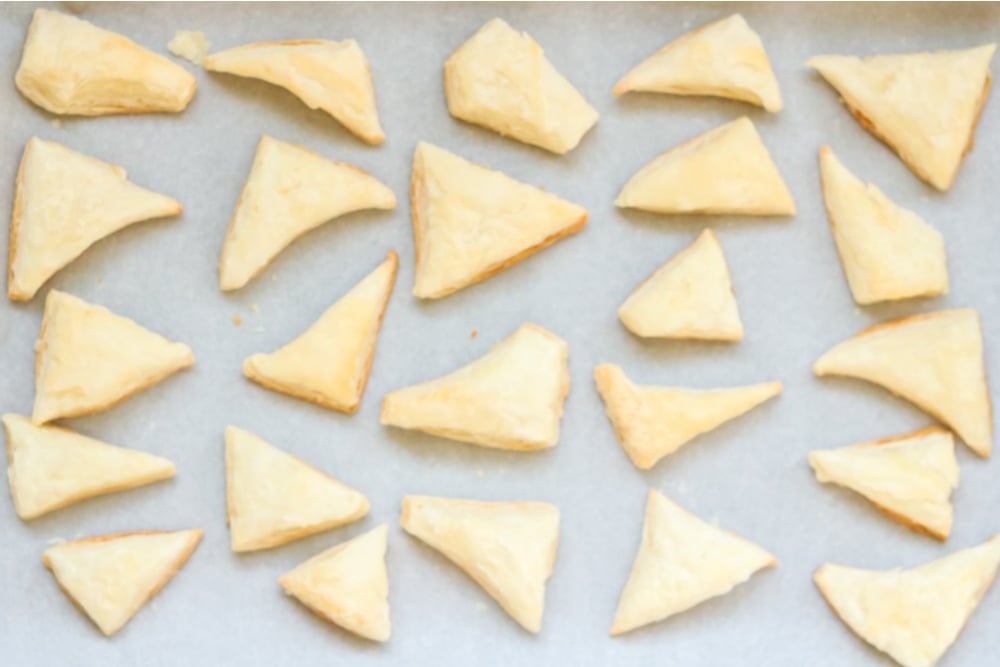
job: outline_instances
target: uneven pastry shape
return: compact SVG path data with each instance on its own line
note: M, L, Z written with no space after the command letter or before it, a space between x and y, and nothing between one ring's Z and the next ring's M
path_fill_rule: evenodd
M620 367L610 364L601 364L595 368L594 374L597 387L623 449L635 466L643 470L651 468L662 458L674 452L693 438L745 413L781 392L782 386L780 381L740 387L707 390L637 385L631 382Z
M51 547L44 552L42 560L53 573L59 586L75 605L82 609L106 636L114 635L167 583L188 560L202 537L202 530L192 529L172 532L154 531L123 533L76 540Z
M530 633L540 632L544 609L545 587L554 567L559 535L560 510L551 504L537 502L487 502L409 495L403 499L401 523L403 529L443 554L486 590L514 620Z
M340 42L321 40L287 40L283 41L255 43L211 54L204 61L205 69L261 80L288 90L313 110L319 109L330 115L357 137L368 144L379 144L386 138L378 120L374 86L369 63L357 42L351 39Z
M792 197L753 124L746 116L698 136L659 156L630 178L615 201L616 206L666 214L795 215L796 209Z
M840 94L848 108L863 126L893 149L916 175L941 191L951 187L964 156L972 148L975 129L990 86L990 64L996 45L990 44L967 50L884 55L865 58L831 55L814 57L806 63L817 70Z
M277 546L356 521L366 515L369 509L369 502L363 494L341 483L303 461L273 446L248 431L230 426L225 431L226 451L227 513L231 536L231 549L236 552L253 551Z
M293 596L320 617L364 638L384 642L390 638L390 620L388 596L388 580L385 561L387 542L387 527L382 525L373 530L329 549L311 558L280 578L279 582L287 594Z
M866 185L847 170L826 145L820 149L820 163L824 200L842 265L855 301L863 305L882 301L943 294L948 291L948 276L943 236L916 214L893 203L875 185Z
M943 541L947 539L952 526L953 510L949 497L959 481L959 469L954 452L954 441L951 433L939 427L930 427L906 435L861 443L837 449L810 451L809 461L820 483L831 482L848 488L864 496L885 514L911 528Z
M569 391L568 348L563 340L539 326L527 323L496 345L483 357L443 377L392 392L385 396L382 406L381 423L491 448L526 451L552 447L557 444L564 400Z
M8 478L15 509L21 519L28 520L91 497L122 491L173 477L176 469L170 461L147 453L115 446L55 426L34 426L29 418L14 414L5 414L3 418L8 454Z
M28 31L20 65L14 78L18 90L33 103L54 114L91 116L153 112L178 112L186 108L196 89L196 79L181 67L119 35L67 14L37 8Z
M973 309L956 309L935 312L892 320L866 329L826 352L812 367L816 376L837 375L862 379L884 387L893 393L908 400L949 426L973 451L984 457L990 457L992 437L992 411L983 358L982 332L978 312Z
M48 294L39 338L36 343L35 396L32 421L37 425L59 418L78 416L103 411L194 363L194 357L189 346L170 341L127 318L63 292L52 290Z
M778 84L760 38L738 13L704 26L673 41L634 68L615 85L613 92L616 96L632 91L667 93L681 95L707 95L739 100L760 106L771 112L781 111L782 100Z
M628 298L618 311L619 318L632 333L642 337L737 341L743 337L743 330L727 263L717 236L711 229L705 229L692 244L672 258L642 283Z
M995 536L984 543L908 570L873 571L826 563L815 572L813 580L837 616L859 637L890 656L903 667L932 667L955 641L995 578L1000 560L1000 536Z
M352 413L357 410L368 379L381 322L393 288L398 267L398 258L395 252L390 252L385 262L331 306L320 318L298 337L273 353L252 355L243 362L243 372L249 378L267 388L309 401L326 408Z
M227 291L241 288L259 274L276 256L301 235L339 216L365 209L394 209L397 201L391 190L366 172L352 165L331 161L300 146L279 141L264 134L259 142L250 174L243 188L225 237L219 265L220 288Z
M174 36L168 44L168 50L174 55L184 59L196 65L202 65L211 48L211 44L201 31L175 31Z
M726 594L736 586L745 582L760 569L777 566L775 557L754 543L707 523L687 512L656 490L650 490L647 499L641 544L629 577L620 599L610 634L616 636L685 611L709 599Z
M439 298L485 279L566 236L580 230L586 224L588 213L583 208L422 141L415 151L411 187L412 211L416 257L414 295L423 298Z
M449 57L444 66L445 92L450 113L457 118L485 127L502 135L561 155L573 149L598 120L598 114L566 78L561 75L546 58L542 49L527 33L519 33L498 17L487 23Z
M77 152L55 142L41 140L36 137L29 141L24 151L17 176L10 230L10 254L8 280L8 296L13 300L29 300L48 279L98 241L132 224L145 220L179 214L183 207L174 199L140 187L128 181L125 169Z

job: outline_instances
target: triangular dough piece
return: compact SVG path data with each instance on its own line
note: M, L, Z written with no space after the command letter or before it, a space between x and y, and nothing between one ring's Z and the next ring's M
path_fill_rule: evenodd
M296 96L311 109L320 109L334 118L360 139L369 144L379 144L386 138L378 120L374 87L369 63L359 45L353 39L340 42L320 40L288 40L283 41L255 43L212 54L205 58L204 67L209 70L257 79L284 88Z
M140 187L128 181L124 169L74 151L58 143L32 138L25 148L16 180L13 212L10 229L10 252L8 294L12 300L29 300L51 276L78 257L95 242L136 222L179 214L183 207L174 199Z
M564 400L569 391L568 348L564 340L534 324L524 324L518 330L496 345L483 357L443 377L389 393L384 398L381 415L382 424L421 431L442 437L492 448L527 451L551 447L557 445Z
M682 95L707 95L741 100L762 107L771 112L781 111L782 100L778 84L760 38L738 13L704 26L675 40L635 67L615 85L613 92L616 96L631 91L655 92Z
M950 427L973 451L984 457L990 457L992 436L992 411L983 358L982 332L978 312L973 309L957 309L935 312L892 320L866 329L826 352L812 367L816 376L835 375L859 378L880 385L915 404Z
M176 469L170 461L147 453L115 446L54 426L34 426L29 418L7 413L3 418L7 442L9 483L16 511L22 519L28 520L88 498L133 488L173 477Z
M170 341L127 318L63 292L52 290L47 295L41 330L36 346L35 384L36 389L32 420L37 425L59 418L78 416L103 411L194 363L194 356L187 345Z
M782 386L780 381L740 387L707 390L637 385L631 382L619 366L604 363L595 368L594 374L597 387L622 447L634 465L641 469L649 469L662 458L674 452L693 438L745 413L781 392Z
M582 138L598 120L598 114L566 78L557 71L544 55L543 49L526 33L519 33L498 17L487 23L449 57L444 66L446 98L450 113L457 118L488 128L504 136L563 155L577 146Z
M373 530L346 542L337 545L311 558L280 578L279 582L287 594L295 597L319 616L362 637L376 641L387 641L390 637L390 620L388 596L388 579L385 562L387 542L387 527L382 525Z
M369 509L369 502L363 494L341 483L303 461L273 446L247 431L229 425L225 431L226 449L227 511L231 535L231 547L235 552L253 551L277 546L356 521L366 515Z
M566 236L580 230L586 224L588 213L583 208L422 141L415 151L411 185L412 211L416 257L414 295L423 298L438 298L485 279Z
M760 569L778 565L775 557L757 545L738 536L711 525L686 511L657 491L651 490L648 494L643 528L642 541L628 580L621 596L610 634L616 636L685 611L709 599L726 594L736 586L745 582Z
M642 283L628 298L618 311L619 318L632 333L642 337L695 339L737 341L743 337L743 329L726 260L717 236L709 229L705 229L692 244L672 258Z
M848 108L864 127L892 148L915 174L939 190L950 189L964 156L972 148L975 129L990 86L990 62L997 45L990 44L967 50L885 55L862 59L846 56L816 56L808 62L839 92Z
M905 667L932 667L955 641L995 578L1000 560L1000 536L995 536L984 543L908 570L871 571L826 563L815 572L813 580L838 617L860 637Z
M948 277L943 236L916 214L893 203L874 185L866 185L847 170L826 145L820 150L820 164L824 200L840 258L854 299L860 304L943 294L948 291Z
M106 636L111 636L123 627L145 603L163 588L187 561L203 536L200 529L173 532L157 531L122 533L78 540L53 546L44 552L43 562L53 573L59 586L76 605L83 610Z
M654 159L627 182L615 202L618 207L640 209L656 213L683 214L795 215L796 209L792 197L753 124L748 118L743 117L696 137Z
M183 68L119 35L63 13L38 8L29 28L20 65L15 76L15 83L20 92L32 102L52 113L89 116L152 112L178 112L186 108L196 90L196 79Z
M446 556L488 592L512 618L528 631L536 633L540 632L543 615L546 583L553 571L558 543L560 515L557 506L538 502L485 502L410 495L405 497L402 506L401 526L406 531Z
M301 235L339 216L365 209L394 209L397 201L392 191L366 172L353 165L331 161L300 146L279 141L264 134L259 142L250 174L240 195L224 241L219 266L220 288L227 291L241 288L259 274L276 256Z
M243 362L243 372L249 378L267 388L306 400L330 409L353 413L357 410L369 375L381 322L394 285L398 264L396 252L390 252L387 260L328 309L320 318L298 337L273 353L252 355Z
M938 427L931 427L906 435L860 443L838 449L810 451L809 461L820 483L831 482L848 488L866 497L882 512L913 529L945 541L952 527L953 511L949 498L959 479L959 469L954 452L954 441L950 432Z

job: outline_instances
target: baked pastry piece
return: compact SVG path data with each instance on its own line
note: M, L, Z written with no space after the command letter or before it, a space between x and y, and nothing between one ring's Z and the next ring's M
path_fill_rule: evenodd
M186 108L196 90L196 79L181 67L116 33L105 30L70 15L44 9L36 9L28 31L20 65L14 78L18 90L33 103L54 114L91 116L151 112L178 112Z
M616 206L666 214L794 215L796 211L794 201L752 122L745 116L694 138L656 158L628 180L615 202Z
M228 291L241 288L260 273L276 256L301 235L339 216L365 209L394 209L397 201L391 190L366 172L350 164L335 162L296 145L279 141L264 134L259 142L251 171L241 193L227 231L220 258L219 269L221 289Z
M622 447L634 465L641 469L649 469L662 458L674 452L693 438L745 413L781 392L782 386L779 381L749 386L706 390L653 386L640 386L631 382L620 367L610 364L601 364L595 368L594 375L598 390Z
M449 111L455 117L487 128L506 136L562 155L575 148L586 133L598 121L598 114L564 76L560 74L545 57L543 50L528 34L518 32L498 17L487 23L449 57L444 66L445 91Z
M273 353L252 355L243 362L243 372L249 378L267 388L309 401L326 408L351 413L357 411L369 375L381 322L394 285L399 261L395 252L390 252L387 259L375 270L342 297L302 334Z
M557 445L564 400L569 391L568 348L563 340L544 329L531 323L525 324L479 359L445 376L389 393L383 400L381 415L382 424L421 431L442 437L487 447L528 452Z
M727 263L717 236L711 229L705 229L692 244L672 258L649 277L631 294L618 311L619 318L632 333L642 337L695 339L737 341L743 337L743 330Z
M423 298L438 298L485 279L566 236L580 230L587 222L587 211L576 205L429 144L421 142L415 151L411 187L411 199L416 257L414 295Z
M837 616L859 637L890 656L903 667L932 667L952 645L994 580L1000 563L1000 536L995 536L984 543L911 569L880 571L866 570L825 563L814 574L815 583Z
M990 64L996 45L990 44L967 50L883 55L865 58L831 55L814 57L806 63L817 70L840 94L848 108L863 126L893 149L916 175L939 190L950 189L965 154L972 148L975 129L990 86Z
M280 578L279 582L287 594L296 598L320 617L364 638L376 641L387 641L390 637L390 618L388 596L388 580L385 561L387 542L387 529L384 524L364 534L335 546L311 558Z
M777 81L759 36L750 27L739 13L706 25L677 39L664 47L630 71L614 86L613 94L619 95L632 91L665 93L681 95L707 95L734 99L760 106L771 112L781 111L782 99Z
M616 636L685 611L711 598L727 594L736 586L745 582L760 569L778 565L775 557L754 543L705 522L686 511L657 491L650 490L647 500L641 543L628 580L621 596L610 634Z
M825 353L813 366L815 375L838 375L858 378L880 385L915 404L947 425L976 453L984 457L990 457L992 434L992 410L983 359L982 333L978 312L973 309L955 309L935 312L892 320L864 330Z
M819 482L829 482L846 487L862 495L888 516L913 529L943 541L947 539L952 526L953 510L949 497L959 481L959 469L954 452L954 441L951 433L939 427L930 427L905 435L866 442L831 450L816 450L809 453L809 461Z
M409 495L403 499L401 523L403 529L444 555L485 589L516 622L530 632L540 632L544 609L545 587L554 567L559 535L559 509L552 505L538 502L487 502Z
M35 396L32 421L37 425L60 418L78 416L103 411L194 363L194 357L189 346L170 341L127 318L63 292L52 290L48 294L39 338L36 343Z
M173 532L157 531L130 532L76 540L51 547L45 551L42 560L52 572L59 586L78 608L85 612L106 637L113 635L125 625L145 603L169 582L190 557L202 537L202 530L193 529Z
M125 169L77 152L55 142L41 140L36 137L28 142L23 153L15 185L13 213L11 220L8 278L8 296L13 300L30 300L47 280L96 242L136 222L180 214L182 205L171 198L140 187L127 180Z

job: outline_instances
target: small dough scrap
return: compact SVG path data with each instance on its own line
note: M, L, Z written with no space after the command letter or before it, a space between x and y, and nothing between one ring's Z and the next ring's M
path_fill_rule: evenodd
M908 400L949 426L974 451L982 457L990 457L992 437L992 410L983 357L982 331L978 312L973 309L956 309L935 312L892 320L864 330L826 352L812 367L816 376L837 375L862 379L884 387L893 393Z
M782 392L782 385L779 381L747 386L707 390L637 385L631 382L620 367L610 364L601 364L595 368L594 375L598 390L623 449L635 466L644 470L651 468L662 458L674 452L693 438L745 413Z
M873 571L826 563L814 573L814 582L837 616L857 635L904 667L933 667L955 641L995 578L1000 560L1000 536L995 536L984 543L908 570Z
M403 499L401 525L404 530L443 554L486 590L512 618L526 630L536 634L540 631L544 609L546 582L553 572L559 536L560 513L556 506L538 502L488 502L409 495Z
M154 112L179 112L187 107L196 90L196 79L182 67L116 33L105 30L72 16L51 10L37 9L29 28L15 82L19 91L33 103L54 114L91 116Z
M412 175L411 198L416 257L414 295L423 298L439 298L483 280L572 233L579 231L587 223L587 210L539 189L512 179L502 173L468 161L442 149L421 141L415 152Z
M753 124L746 116L697 136L656 158L630 178L615 201L616 206L666 214L725 214L782 216L796 214L795 202Z
M539 326L528 323L492 348L486 355L446 376L392 392L385 396L382 406L381 423L486 447L522 451L529 451L556 446L558 440L564 400L569 390L568 347L563 340Z
M455 117L487 128L507 137L563 155L577 146L583 137L597 122L598 114L566 78L557 71L545 56L542 48L526 33L520 33L498 17L488 22L449 57L444 66L445 90L449 111Z
M202 65L211 47L210 43L202 32L188 31L177 31L171 40L168 45L168 50L176 56L184 59L196 65Z
M243 552L271 548L314 534L351 523L365 516L369 509L369 502L363 494L343 484L301 460L275 447L248 431L230 426L225 431L227 498L227 513L233 552Z
M194 363L193 353L187 345L170 341L127 318L63 292L52 290L47 295L40 334L36 346L35 384L36 389L32 420L37 425L61 418L78 416L103 411Z
M744 583L757 571L778 565L775 557L756 544L707 523L686 511L656 490L650 490L647 499L641 544L628 580L622 593L610 632L610 636L617 636L685 611L709 599L727 594L738 585Z
M193 529L173 532L153 531L123 533L83 539L58 544L45 551L42 560L52 572L59 586L75 605L82 609L106 636L114 635L135 615L142 606L165 586L188 560L202 538L202 530Z
M388 597L388 579L385 561L387 542L387 528L384 524L364 534L335 546L311 558L281 577L278 581L287 594L296 598L320 617L364 638L381 642L389 640L391 627Z
M737 341L743 338L743 329L727 263L717 236L711 229L705 229L692 244L672 258L642 283L628 298L618 311L619 318L632 333L642 337Z

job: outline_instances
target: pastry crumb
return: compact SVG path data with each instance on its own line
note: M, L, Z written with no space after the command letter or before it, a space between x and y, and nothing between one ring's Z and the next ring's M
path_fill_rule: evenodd
M255 314L259 314L260 310L258 304L254 303L249 306L250 310L254 312Z
M176 56L184 59L196 65L201 65L210 49L211 45L202 32L184 31L177 31L168 45L168 50Z
M478 330L476 329L472 329L470 333L470 339L476 339L478 335Z
M241 318L237 315L233 315L232 320L232 321L235 326L240 326L242 323L242 318Z

